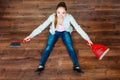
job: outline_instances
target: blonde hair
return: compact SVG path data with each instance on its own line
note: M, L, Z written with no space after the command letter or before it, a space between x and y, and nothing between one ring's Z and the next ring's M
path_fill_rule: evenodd
M55 14L54 23L55 28L57 24L57 14Z

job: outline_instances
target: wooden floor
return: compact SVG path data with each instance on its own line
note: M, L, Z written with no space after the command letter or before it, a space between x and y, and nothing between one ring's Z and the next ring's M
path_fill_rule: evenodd
M111 49L110 50L102 60L98 60L92 52L89 46L84 43L84 41L81 36L79 36L77 32L74 30L72 34L73 43L75 50L76 50L79 62L82 69L85 73L81 75L73 71L72 67L73 69L72 63L66 48L61 39L58 40L47 61L46 66L44 71L39 75L34 72L37 68L41 57L41 53L43 50L46 44L48 33L49 35L48 28L45 30L39 35L34 38L31 42L21 44L21 46L17 47L12 47L10 46L10 42L17 39L17 40L22 39L31 33L33 29L34 29L39 25L45 20L46 20L49 15L54 12L56 4L60 1L58 0L0 0L0 80L120 80L120 0L61 0L66 2L68 6L68 12L70 12L75 18L81 26L88 34L93 42L96 43L100 43L105 45L109 47Z

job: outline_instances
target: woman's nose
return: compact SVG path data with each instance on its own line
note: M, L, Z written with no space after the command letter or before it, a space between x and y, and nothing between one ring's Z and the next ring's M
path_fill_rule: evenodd
M61 13L60 16L63 16Z

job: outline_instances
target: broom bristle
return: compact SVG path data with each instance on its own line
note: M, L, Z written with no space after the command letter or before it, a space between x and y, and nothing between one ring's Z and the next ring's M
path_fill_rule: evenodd
M11 42L10 46L21 46L20 42Z
M11 42L10 46L21 46L21 42L22 43L25 41L23 40L15 40Z

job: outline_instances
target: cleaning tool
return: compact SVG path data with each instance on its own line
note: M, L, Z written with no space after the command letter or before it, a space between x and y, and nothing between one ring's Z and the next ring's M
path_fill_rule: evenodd
M15 40L10 43L10 46L21 46L21 43L24 43L29 41L33 38L26 38L28 39L19 40Z
M102 60L102 59L107 53L110 49L106 46L102 44L91 44L90 46L92 51L96 57L100 60ZM86 40L85 42L88 44L88 42Z
M10 45L11 46L21 46L21 42L22 43L25 41L23 40L15 40L11 42Z

